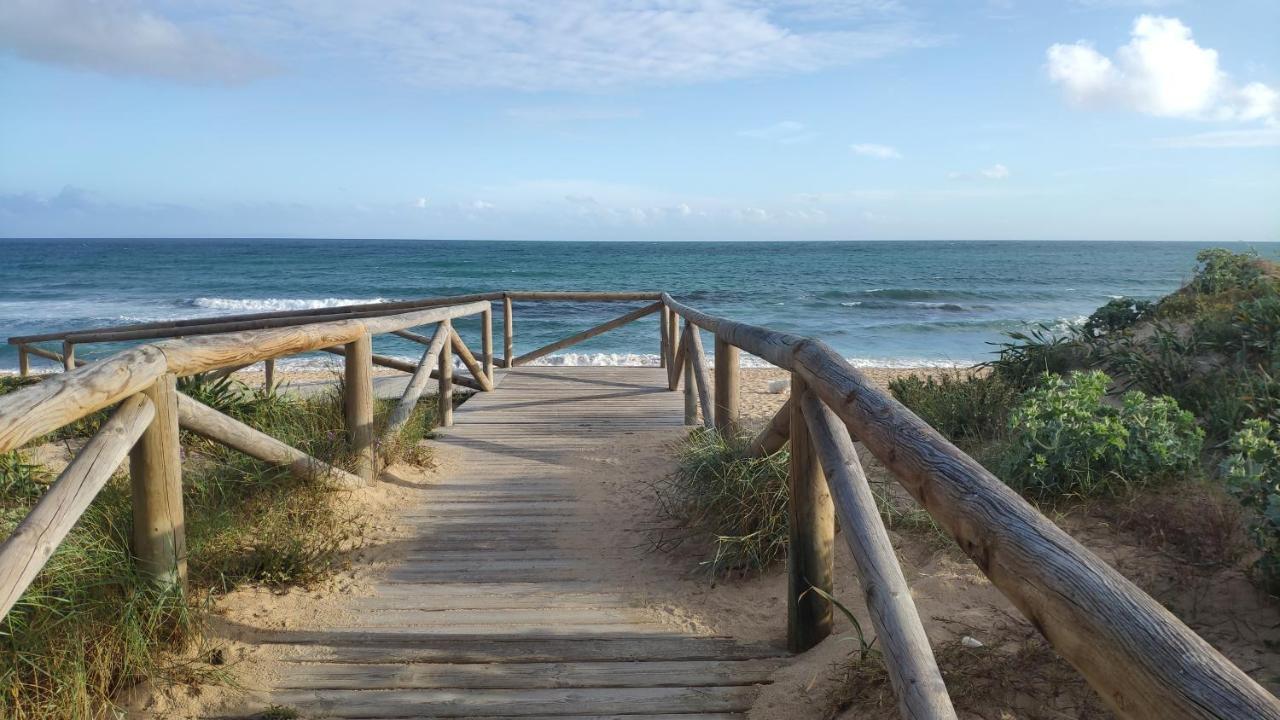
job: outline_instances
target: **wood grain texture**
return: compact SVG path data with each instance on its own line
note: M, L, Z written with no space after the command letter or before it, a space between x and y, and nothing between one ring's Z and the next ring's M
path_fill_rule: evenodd
M829 598L833 592L835 515L831 497L818 459L814 451L806 419L798 403L791 403L790 428L791 448L790 452L788 522L789 543L787 557L788 593L788 648L793 652L804 652L828 637L833 625L833 605ZM791 398L801 397L805 391L805 381L793 374ZM816 588L826 595L813 592L810 588Z
M343 487L354 489L368 484L364 479L315 458L183 394L178 393L178 410L180 427L267 463L289 468L295 475L302 477L323 476Z
M0 619L8 613L128 454L134 443L151 422L155 414L151 401L143 395L134 395L124 401L84 446L0 547Z
M165 590L185 592L187 583L187 566L179 433L179 417L175 374L167 373L140 392L154 405L154 417L138 438L130 454L130 477L132 493L132 548L140 573Z
M739 429L740 357L739 349L716 336L714 344L715 352L714 416L716 428L724 435L735 435Z
M383 443L388 443L410 418L429 380L433 375L432 366L437 364L439 355L444 344L449 339L449 333L442 331L441 327L437 326L431 338L428 339L428 345L420 359L417 368L395 408L389 413L383 433Z
M451 322L447 319L441 322L438 332L443 334L445 341L442 345L438 358L437 374L439 379L437 422L442 427L450 427L453 423L453 380L452 337L454 333Z
M701 341L699 328L692 324L686 324L687 355L692 361L693 371L692 375L697 390L698 404L702 414L702 423L704 427L710 429L715 427L715 417L710 395L710 381L706 358Z
M931 647L851 438L839 418L810 391L800 401L811 442L822 467L835 509L841 523L842 533L857 566L860 586L899 705L899 711L904 720L953 720L957 717Z
M374 400L372 378L372 338L366 333L345 346L343 397L344 416L348 438L355 461L355 474L360 477L369 485L377 478L378 462L374 445L375 434L374 423Z
M494 377L493 372L495 364L494 357L492 320L493 320L492 306L490 305L481 315L482 349L483 373L487 381L491 391Z
M455 330L450 336L453 351L455 351L474 379L479 383L481 391L488 392L493 390L492 378L486 375L483 367Z
M690 345L689 334L692 326L686 322L678 354L681 359L681 365L683 369L683 393L684 425L689 426L697 425L698 419L698 401L696 393L696 385L694 364L695 360L693 355L689 350Z
M0 452L7 452L91 413L114 404L138 392L164 374L166 365L163 353L150 345L121 352L71 372L49 377L36 384L22 388L0 397Z

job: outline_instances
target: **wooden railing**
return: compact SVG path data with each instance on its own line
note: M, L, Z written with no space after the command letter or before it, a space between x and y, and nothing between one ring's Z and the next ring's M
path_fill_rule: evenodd
M134 489L135 551L140 567L162 584L182 588L184 581L178 429L180 425L261 459L306 472L327 472L348 485L370 482L378 465L372 425L372 364L413 373L383 432L386 438L404 424L431 377L439 379L442 424L451 423L454 351L471 374L467 382L480 391L495 387L494 366L515 367L654 313L659 313L659 354L673 392L684 379L685 423L739 433L739 351L745 351L791 373L791 398L750 444L750 452L764 456L790 443L790 550L788 558L788 644L800 653L832 632L835 519L839 517L904 718L955 718L955 712L853 445L855 437L882 462L1010 601L1087 680L1118 715L1127 718L1280 718L1280 703L1179 620L874 384L822 342L705 314L662 293L500 292L393 303L155 323L12 338L25 374L30 354L62 362L69 371L0 398L0 452L8 451L99 409L120 404L0 549L0 615L7 612L127 453ZM177 376L226 371L314 349L344 355L348 431L361 459L357 475L347 474L175 392ZM517 357L512 302L641 301L649 303L610 321ZM391 333L426 346L418 364L372 354L372 335ZM83 366L73 355L77 344L184 337L136 347ZM483 353L476 359L451 327L453 318L481 315ZM503 356L492 356L492 303L502 302ZM715 337L715 371L710 370L701 339L703 329ZM38 346L47 341L62 341L62 354ZM409 331L436 323L430 336Z

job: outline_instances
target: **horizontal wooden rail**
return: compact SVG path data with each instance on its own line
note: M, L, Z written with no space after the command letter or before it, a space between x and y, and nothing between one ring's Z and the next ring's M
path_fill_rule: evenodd
M512 364L516 366L522 365L544 356L627 324L647 315L657 312L661 307L661 303L655 303L635 310L619 317L574 335L549 344L538 349L515 358Z
M602 292L580 291L509 291L505 294L513 301L584 301L607 302L649 301L660 301L663 293L659 292ZM500 297L505 293L498 293Z
M1112 710L1124 718L1280 718L1280 702L1151 597L1036 510L990 472L954 446L822 342L708 315L664 295L664 302L683 317L748 352L801 375L812 389L895 476L1006 597L1038 628L1059 653L1081 672Z
M147 331L166 331L159 334L146 336L150 338L174 337L189 334L208 334L188 332L194 328L211 325L281 319L299 320L295 325L326 321L334 318L318 319L336 315L340 319L356 318L355 313L368 313L372 315L400 314L412 310L490 300L501 300L502 292L491 292L465 295L429 298L383 303L367 303L299 310L274 311L132 324L79 329L7 338L10 345L69 339L78 343L120 340L116 335ZM100 336L110 336L103 340L94 339ZM131 339L143 339L139 336Z
M0 397L0 452L5 452L133 394L149 385L167 371L183 377L236 364L245 364L349 343L366 333L379 334L479 313L489 305L483 302L421 310L403 314L363 320L347 320L311 325L163 341L132 348Z
M154 405L143 395L134 395L122 403L94 436L83 447L8 538L0 546L0 618L4 617L18 600L103 487L128 455L135 442L155 417Z

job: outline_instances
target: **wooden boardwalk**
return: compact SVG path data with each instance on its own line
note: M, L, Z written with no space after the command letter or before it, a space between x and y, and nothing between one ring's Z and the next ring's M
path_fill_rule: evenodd
M355 601L359 626L326 631L273 633L263 640L291 645L286 672L274 682L269 702L299 710L303 717L384 718L434 717L741 718L780 659L778 648L740 644L729 638L692 635L660 623L602 571L602 564L625 555L626 548L601 547L594 540L580 482L582 450L603 446L622 434L682 425L682 396L666 390L666 372L656 368L592 368L521 368L505 373L496 392L478 394L457 410L454 427L443 431L438 441L455 449L458 462L452 477L428 490L426 502L403 513L413 532L406 557L381 577L372 596Z

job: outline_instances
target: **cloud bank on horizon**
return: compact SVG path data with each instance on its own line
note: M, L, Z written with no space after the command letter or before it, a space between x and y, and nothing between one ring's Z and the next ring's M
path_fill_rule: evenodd
M1280 188L1280 50L1269 36L1280 10L1247 2L1155 4L1144 0L1069 0L1056 7L1005 0L962 10L949 3L902 0L545 0L476 0L466 3L406 3L401 0L0 0L0 92L10 110L0 118L0 235L317 236L634 239L911 239L915 238L1280 239L1280 213L1271 199Z

